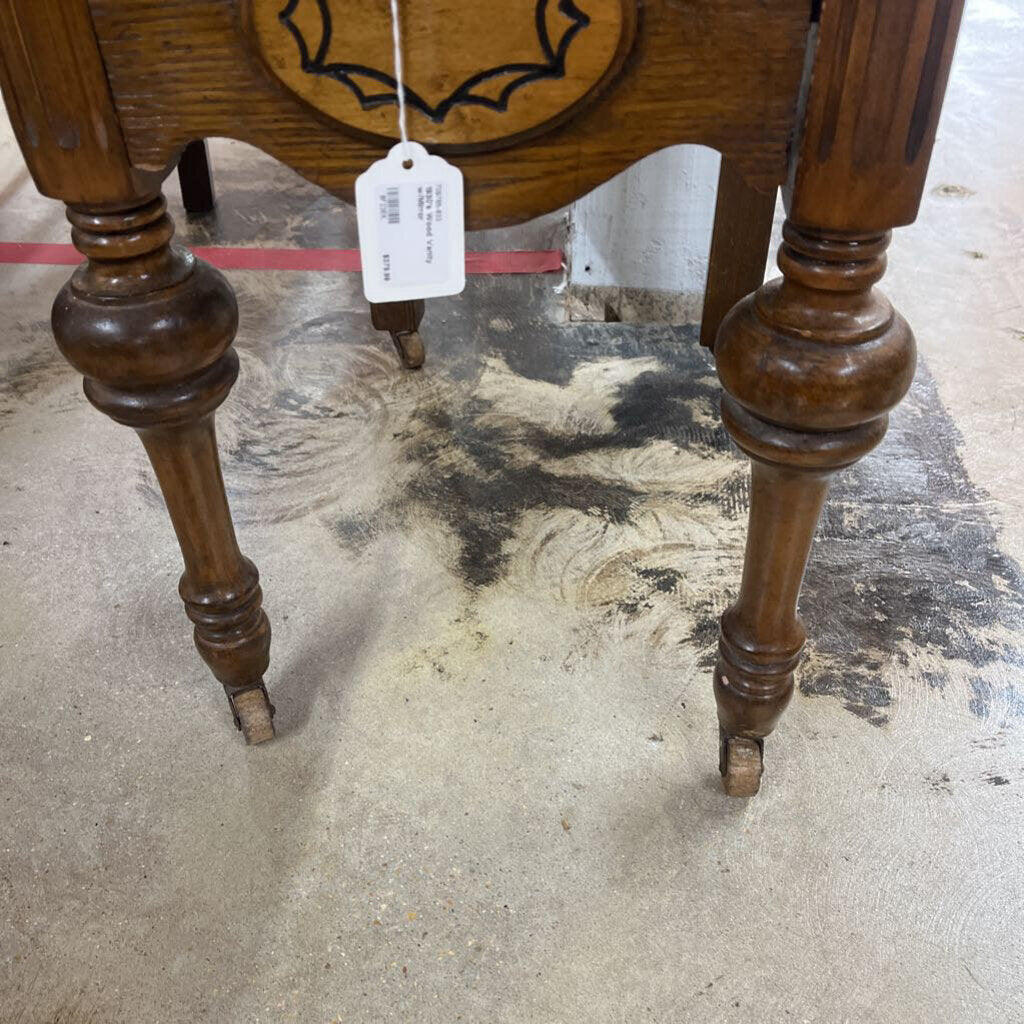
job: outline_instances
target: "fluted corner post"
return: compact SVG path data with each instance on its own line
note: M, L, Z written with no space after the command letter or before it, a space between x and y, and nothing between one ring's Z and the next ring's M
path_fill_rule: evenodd
M127 209L68 207L74 244L86 259L58 295L52 311L53 331L62 353L85 378L84 390L91 403L116 421L137 430L152 463L181 547L185 568L179 587L201 656L224 687L236 722L250 744L273 737L272 709L262 680L269 662L270 630L255 566L239 550L224 489L215 436L214 411L224 401L238 374L238 359L231 346L238 325L237 305L231 288L219 272L171 242L174 229L160 194Z
M888 412L908 390L915 367L915 343L909 327L874 286L884 273L889 233L842 236L786 223L778 261L783 277L768 283L733 309L722 324L714 352L724 392L722 411L727 430L752 461L750 522L743 575L738 599L723 615L714 684L721 730L721 768L727 793L752 796L760 784L764 739L774 728L792 695L795 670L807 635L797 613L797 601L818 518L833 474L856 461L880 442L887 428Z

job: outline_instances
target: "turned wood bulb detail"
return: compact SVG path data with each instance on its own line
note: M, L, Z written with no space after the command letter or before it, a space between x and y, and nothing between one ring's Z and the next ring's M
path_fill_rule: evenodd
M172 243L174 231L163 197L158 194L124 210L68 209L74 243L86 259L57 296L51 317L55 336L63 355L85 376L84 390L91 403L117 421L135 428L151 460L180 544L185 568L179 587L198 650L228 694L236 720L250 742L259 742L273 734L270 705L261 681L269 663L270 630L256 568L239 550L226 500L217 452L213 413L228 394L238 374L238 358L231 346L238 324L237 304L228 282L218 271Z
M769 282L733 309L724 321L715 346L715 361L726 395L723 412L739 445L752 456L794 465L838 468L859 458L882 439L887 414L908 390L917 360L914 338L906 322L874 286L884 274L889 233L833 238L786 223L778 260L783 276Z
M184 419L212 410L225 398L237 374L237 358L229 352L237 327L237 305L229 285L219 272L170 242L175 232L162 196L155 196L139 206L125 211L99 212L71 208L68 212L74 244L88 259L74 273L55 301L52 319L56 340L64 356L86 377L85 390L91 402L118 421L136 427Z
M748 548L739 598L723 615L714 684L723 736L723 772L732 773L730 738L760 739L771 732L789 701L806 634L797 612L797 601L818 518L833 474L870 451L884 437L888 413L910 386L915 364L915 344L909 327L875 286L884 274L889 233L842 235L801 228L787 221L778 260L783 276L762 286L725 316L713 351L724 391L722 417L735 442L753 459Z

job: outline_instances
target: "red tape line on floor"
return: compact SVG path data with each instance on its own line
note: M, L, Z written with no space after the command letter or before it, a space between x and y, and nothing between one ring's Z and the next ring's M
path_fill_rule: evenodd
M351 249L296 249L229 247L196 247L192 250L199 257L224 270L358 272L361 268L359 251ZM466 269L468 274L531 274L559 272L563 267L563 253L559 250L538 251L474 252L466 253ZM77 265L84 259L71 244L0 242L0 264Z

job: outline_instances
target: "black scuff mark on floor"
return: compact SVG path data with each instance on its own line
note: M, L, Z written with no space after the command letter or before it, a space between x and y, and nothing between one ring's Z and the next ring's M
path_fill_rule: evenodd
M556 474L534 462L517 459L512 449L519 436L479 422L487 403L477 403L468 414L453 414L443 409L431 409L425 416L431 425L409 455L423 469L411 480L403 500L430 509L451 528L460 540L459 573L470 587L486 587L500 579L509 558L504 545L513 539L518 522L527 510L546 508L566 508L616 524L628 523L632 506L642 497L640 492L624 484L585 474Z
M978 718L988 718L994 709L999 707L1010 717L1024 717L1024 691L1011 682L1001 687L982 677L976 677L971 680L972 696L968 703L969 710Z
M282 467L287 466L290 453L300 447L299 442L277 445L268 438L247 436L239 439L232 447L230 453L232 460L251 469L270 474L276 474L282 471Z
M633 578L627 594L615 602L615 607L618 613L628 618L638 616L642 610L653 607L653 599L656 594L674 594L683 574L674 568L666 567L647 567L632 565L631 570Z
M723 426L707 427L698 420L695 410L702 409L710 416L716 416L718 398L717 389L659 355L664 364L657 370L648 370L618 387L616 400L609 411L615 427L607 432L562 434L539 427L527 428L525 436L538 455L553 458L568 458L579 454L625 448L638 448L654 441L668 441L706 458L715 457L731 450L732 442ZM705 495L706 500L720 503L721 495L717 493Z
M679 499L734 520L745 517L749 499L749 470L717 418L719 392L706 355L697 348L694 329L609 325L563 326L535 319L513 330L488 332L485 308L440 303L430 316L449 320L428 350L428 374L436 374L443 388L409 387L409 398L402 398L400 381L392 402L412 402L411 415L403 419L398 456L409 470L392 492L382 488L380 504L331 519L337 540L354 550L415 518L443 522L458 542L455 570L469 588L495 585L507 571L518 526L529 511L565 508L602 520L610 528L632 522L652 492L612 473L602 477L597 459L580 471L577 457L668 442L679 447L682 470L696 460L732 459L735 469L720 487L695 487ZM958 453L960 438L923 366L910 395L893 415L889 436L875 453L838 476L819 529L801 600L811 651L798 673L799 688L807 696L829 696L872 725L886 724L894 698L887 680L894 667L909 665L908 652L925 650L951 664L951 671L1024 664L1016 639L1024 622L1024 577L1016 563L1002 554L981 493L971 482ZM654 366L615 386L608 405L609 429L557 428L499 410L477 392L488 359L499 360L516 375L546 384L569 385L580 366L597 361L648 359ZM660 601L682 599L637 574L623 584L621 612L639 619ZM252 409L253 418L285 415L322 419L330 410L303 397L300 382L272 399L276 409ZM697 613L693 637L703 667L713 665L720 609L710 603ZM289 453L243 440L235 457L266 473ZM970 711L981 718L993 705L1020 706L981 684L970 695ZM949 675L930 665L922 684L940 692L947 687ZM338 488L344 487L344 468L339 466ZM361 416L353 403L353 430Z
M892 417L889 434L879 450L837 478L819 530L800 603L814 655L798 679L803 694L834 696L850 711L877 726L887 723L893 693L884 680L892 662L907 664L907 648L926 649L949 661L980 669L993 664L1024 665L1021 647L1002 638L1019 635L1024 622L1024 576L1016 562L1000 553L996 533L984 507L984 497L971 482L959 454L960 436L939 398L932 376L922 365L910 395ZM989 684L977 682L969 710L982 717L996 697ZM932 689L943 689L949 676L932 670L924 681Z
M5 340L4 357L0 362L0 415L13 414L20 403L30 400L36 392L62 381L80 380L74 370L64 361L55 345L49 323L38 321L32 323L12 325Z
M994 773L987 773L983 776L983 780L987 783L994 786L1005 786L1010 784L1010 780L1002 775Z
M563 433L523 420L499 427L485 421L494 408L490 402L469 394L456 407L425 404L418 408L405 458L419 468L404 490L373 518L388 522L403 522L411 511L426 509L449 526L461 543L457 571L470 587L490 586L501 578L509 558L505 549L524 513L537 509L571 509L618 526L630 521L631 510L646 495L621 481L570 471L562 473L539 464L594 452L643 447L653 441L671 441L690 452L699 450L722 455L731 445L724 429L701 426L694 409L701 408L711 416L718 396L704 375L692 373L686 359L682 364L670 354L658 354L660 366L618 386L609 412L615 426L606 431ZM603 344L587 344L585 334L565 330L576 343L584 341L584 356L563 338L550 347L560 350L563 370L552 375L567 382L574 367L589 358L607 358L622 347L605 337ZM342 518L334 522L335 534L347 541L364 542L373 535ZM619 603L621 612L634 616L648 605L645 595ZM706 492L700 500L722 506L723 494ZM723 512L733 515L736 501L731 493L725 496ZM647 587L660 592L668 578L664 576ZM630 357L652 355L631 345ZM565 351L578 353L574 362L566 359ZM682 340L691 345L690 330Z
M667 594L675 592L679 583L682 578L682 574L677 569L661 567L641 567L634 570L641 579L649 581L653 589L658 592Z
M700 652L697 663L698 667L709 670L714 668L718 655L719 625L722 609L718 608L712 600L706 599L695 602L695 623L687 642Z

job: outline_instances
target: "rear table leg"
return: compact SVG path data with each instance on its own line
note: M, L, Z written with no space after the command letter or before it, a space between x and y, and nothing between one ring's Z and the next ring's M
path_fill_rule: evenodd
M215 196L206 140L197 140L188 144L182 153L178 165L178 174L183 206L189 215L203 215L212 213L215 207Z
M758 289L764 280L772 232L777 190L761 192L748 185L731 159L723 156L720 171L714 229L712 238L701 330L701 345L713 349L721 321L736 303Z
M425 312L425 303L421 300L384 303L371 303L371 317L373 325L376 329L389 332L404 367L408 369L422 368L425 358L425 350L419 331L419 327Z

